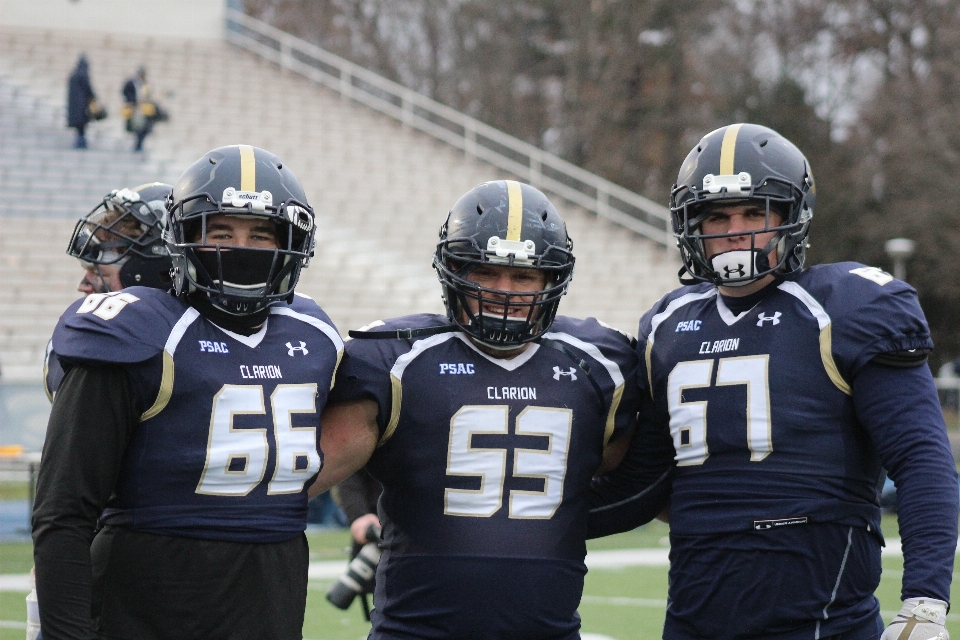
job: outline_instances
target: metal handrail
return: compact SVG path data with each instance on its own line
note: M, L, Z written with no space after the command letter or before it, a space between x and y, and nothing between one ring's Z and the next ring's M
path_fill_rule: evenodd
M667 247L675 246L668 209L642 196L572 164L557 156L507 134L325 50L234 9L227 9L226 38L231 43L279 65L283 71L292 71L339 92L342 97L359 102L525 180L534 185L556 194L598 215Z

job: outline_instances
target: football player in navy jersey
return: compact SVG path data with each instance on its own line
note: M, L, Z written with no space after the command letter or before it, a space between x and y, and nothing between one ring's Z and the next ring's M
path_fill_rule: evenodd
M306 489L320 468L316 428L344 346L326 314L308 297L293 294L300 271L308 262L314 247L314 215L294 174L272 153L243 144L210 151L181 175L168 202L164 238L173 263L173 291L134 286L112 293L95 293L69 307L59 321L52 344L67 371L53 404L41 465L33 519L37 588L44 638L161 638L300 639L307 584Z
M325 466L312 493L329 487L363 465L384 486L379 505L384 550L377 570L371 638L377 640L408 638L493 638L557 639L578 638L580 621L576 611L582 593L591 477L617 464L633 432L638 399L634 377L637 364L632 338L593 319L581 320L555 315L573 274L572 244L560 215L546 197L532 186L505 180L480 184L457 201L442 228L433 263L442 286L448 316L416 315L377 322L352 335L330 404L321 418Z
M171 262L162 238L162 223L166 201L172 190L171 185L155 182L131 188L115 189L105 196L95 208L77 221L67 249L68 255L78 259L85 273L76 289L86 295L116 291L131 286L147 286L167 290L171 285L169 275ZM51 401L63 377L63 370L52 347L52 339L47 346L44 363L44 384L47 395Z
M926 361L933 344L914 289L879 269L855 263L825 264L803 269L807 234L814 210L815 182L806 159L794 145L768 127L735 123L707 134L686 157L671 195L673 225L683 261L684 286L666 296L640 320L640 390L654 401L654 418L672 435L676 465L670 508L671 569L664 638L744 638L876 640L943 640L957 537L957 476L934 383ZM896 482L904 567L902 586L903 608L885 632L874 592L880 581L882 537L877 493L885 469Z

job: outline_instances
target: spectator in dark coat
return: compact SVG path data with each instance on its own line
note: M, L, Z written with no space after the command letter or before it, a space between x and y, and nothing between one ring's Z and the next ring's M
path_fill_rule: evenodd
M88 63L85 56L81 55L74 70L71 75L68 82L68 93L67 126L76 130L77 134L74 144L74 148L81 149L87 148L87 141L85 135L85 129L90 120L89 110L91 101L96 99L90 80Z

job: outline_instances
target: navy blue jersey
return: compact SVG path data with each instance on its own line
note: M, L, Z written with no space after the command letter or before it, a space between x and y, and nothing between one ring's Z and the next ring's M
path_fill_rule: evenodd
M678 460L671 503L671 530L681 534L707 534L784 525L793 518L877 528L879 523L876 487L882 468L866 431L857 424L851 390L852 380L861 367L880 353L932 348L929 331L913 289L876 269L853 263L816 266L774 286L753 308L736 315L728 309L714 286L705 284L681 288L666 296L642 318L639 348L646 371L639 384L654 397L658 413L668 420Z
M53 336L53 348L67 368L75 362L121 364L128 370L141 415L125 455L115 493L100 518L105 523L157 534L242 542L274 542L291 538L305 529L307 506L306 488L318 472L322 461L315 442L319 411L323 408L344 346L327 315L309 298L297 295L292 304L275 305L260 331L247 337L216 327L185 302L159 290L135 287L111 294L93 294L71 306L61 318Z
M588 489L607 442L632 428L637 409L636 358L630 338L595 321L558 317L547 334L513 359L498 359L482 353L463 332L444 333L418 340L370 339L350 341L333 399L373 398L378 403L381 440L367 468L384 485L379 508L385 547L378 570L372 638L575 638L579 630L578 606L583 586ZM388 320L386 329L428 327L448 324L442 316L420 315Z
M930 350L933 344L914 289L883 272L854 262L816 266L769 285L761 293L729 303L756 304L734 313L712 284L699 284L672 291L641 319L638 351L642 359L638 383L654 400L656 420L671 432L677 464L671 498L671 588L664 638L740 637L814 638L860 628L875 629L879 606L872 594L879 581L881 533L877 489L882 462L911 488L911 502L923 497L918 485L930 477L941 478L945 458L948 481L954 474L932 379L921 358L904 358L912 368L896 369L871 362L878 356ZM924 556L935 555L937 564L949 563L956 542L946 505L942 523L926 514L900 518L907 552L907 528L925 524L933 534L910 539L916 561L903 583L925 583L926 595L949 593L949 571L922 565ZM912 403L923 410L899 419L876 415L869 407L887 406L892 396L899 405L894 414ZM923 389L922 396L899 397L890 385L899 371L904 389ZM936 550L952 529L954 536L943 562Z

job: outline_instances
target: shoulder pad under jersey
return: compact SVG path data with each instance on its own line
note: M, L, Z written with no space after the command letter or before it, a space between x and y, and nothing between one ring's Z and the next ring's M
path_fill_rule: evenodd
M361 333L375 334L382 339L351 339L347 341L346 348L347 353L369 360L371 363L375 361L390 361L409 350L411 345L420 338L416 336L402 337L406 330L415 331L419 329L447 327L452 326L446 317L435 314L414 314L383 320L377 320L351 332L351 336Z
M640 320L637 337L639 344L639 348L642 352L651 333L659 324L662 319L669 316L672 311L692 302L717 295L717 289L713 284L705 283L697 283L697 284L680 287L666 294L646 312L642 316Z
M848 380L867 362L879 354L932 349L933 345L929 329L914 288L877 268L853 262L844 262L811 267L794 278L779 284L779 288L793 294L803 302L822 325L828 321L831 329L832 350L844 375Z
M63 362L82 362L128 364L143 362L162 352L167 339L176 324L189 308L187 304L167 293L157 289L142 287L130 287L122 291L103 294L92 294L72 304L61 317L53 335L53 349Z

